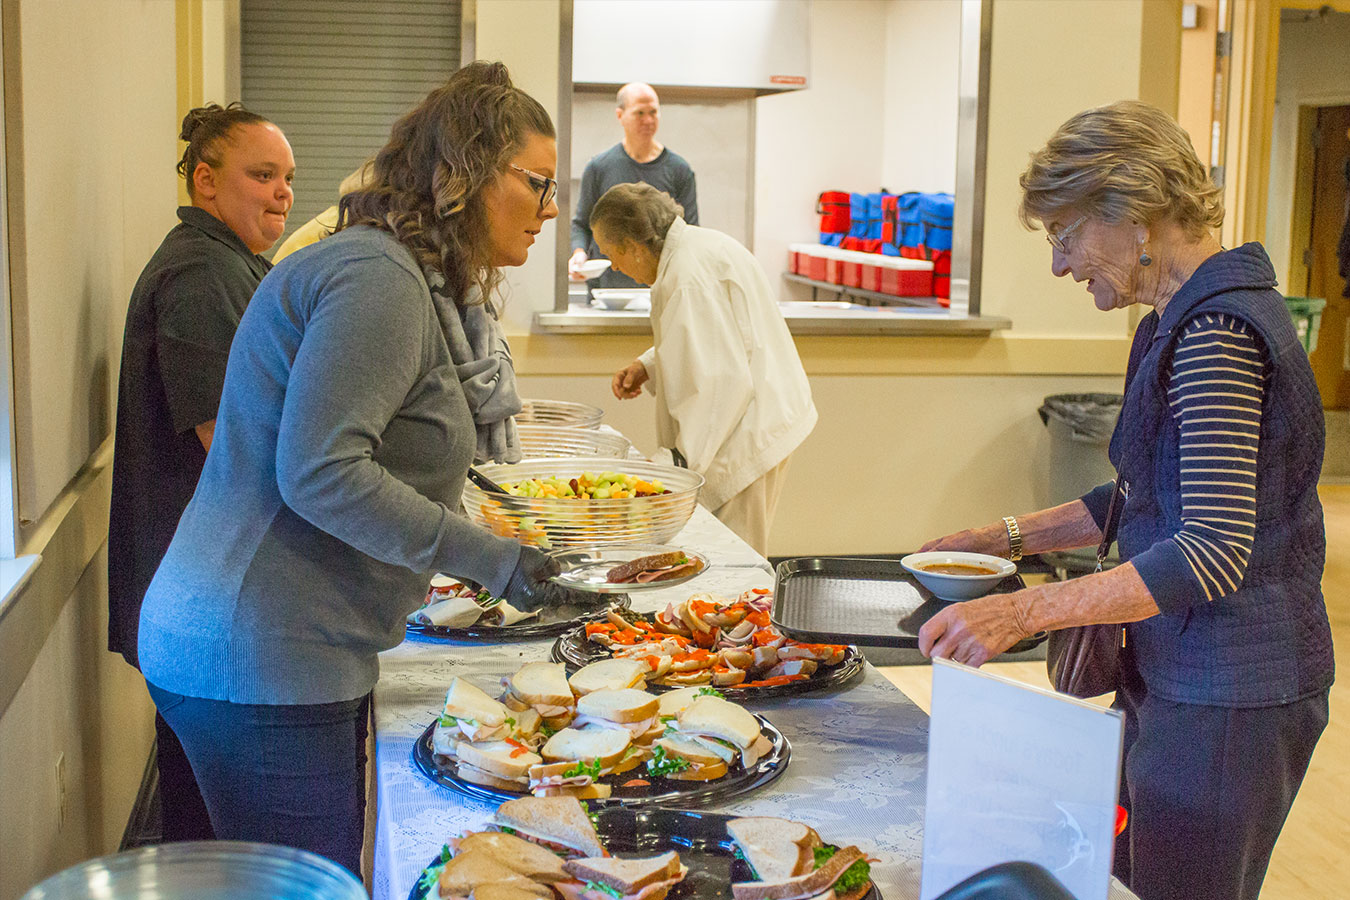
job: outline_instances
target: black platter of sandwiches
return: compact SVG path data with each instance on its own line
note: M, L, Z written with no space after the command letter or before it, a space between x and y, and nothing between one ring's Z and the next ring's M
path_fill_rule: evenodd
M434 639L497 641L528 640L558 636L586 623L604 619L611 610L626 610L631 603L627 594L591 595L594 602L552 605L535 612L523 612L478 586L442 574L433 578L422 606L407 616L407 632Z
M449 841L422 874L410 892L410 900L674 900L882 900L871 878L871 861L857 847L829 845L808 825L780 818L745 817L659 808L608 807L591 813L574 797L524 797L503 803L486 826Z
M413 748L414 765L430 780L476 799L500 801L527 794L538 796L570 796L608 804L697 806L717 802L760 788L781 774L789 763L790 745L770 722L721 697L714 688L692 687L657 695L641 690L643 665L626 660L604 660L582 668L568 678L563 664L531 661L503 680L498 698L464 678L452 679L441 715L421 736Z

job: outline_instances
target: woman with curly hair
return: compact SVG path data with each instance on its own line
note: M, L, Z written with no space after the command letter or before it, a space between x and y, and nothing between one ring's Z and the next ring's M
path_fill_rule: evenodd
M950 605L922 626L919 643L925 653L977 666L1036 631L1124 622L1114 706L1124 716L1124 758L1120 797L1130 821L1116 848L1115 871L1142 900L1255 900L1274 846L1327 720L1334 666L1330 627L1320 586L1325 558L1325 533L1317 486L1324 450L1324 417L1308 360L1294 330L1265 250L1255 242L1224 251L1214 233L1223 220L1221 196L1179 125L1162 111L1137 101L1123 101L1076 115L1059 128L1021 176L1023 222L1045 227L1054 275L1084 282L1097 308L1106 312L1139 303L1151 308L1136 330L1126 375L1124 405L1108 452L1119 476L1076 501L940 538L923 549L969 550L1009 556L1097 545L1115 518L1121 566L1081 578Z
M342 199L342 230L284 260L262 281L233 342L213 444L200 483L144 601L139 652L153 700L186 748L219 838L274 842L318 852L358 872L363 828L365 699L378 677L377 653L402 641L406 615L416 607L437 570L473 580L520 609L532 610L566 597L546 579L558 569L544 554L476 528L453 509L474 456L513 457L509 415L519 409L508 359L489 299L503 266L521 265L544 223L555 216L555 131L543 107L512 85L504 65L476 63L458 72L395 125L366 186Z

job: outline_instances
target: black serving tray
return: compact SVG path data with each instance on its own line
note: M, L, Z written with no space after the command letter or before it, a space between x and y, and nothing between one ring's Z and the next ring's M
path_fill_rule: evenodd
M925 622L952 603L937 599L895 560L810 557L785 560L777 566L771 622L790 636L803 642L844 643L876 647L918 648L918 632ZM1027 587L1019 574L1014 574L998 583L990 593L1010 593ZM1047 638L1043 631L1016 643L1005 652L1021 652L1034 648Z
M821 666L808 679L767 686L751 687L702 685L713 687L731 701L742 703L760 699L795 695L844 686L863 672L865 658L857 646L849 646L843 661L833 666ZM550 656L553 662L564 663L571 672L590 663L610 658L611 654L606 648L587 639L584 624L562 635L554 642ZM644 690L653 693L664 693L677 687L649 682Z
M673 888L668 895L671 900L732 900L731 883L754 880L749 865L735 856L735 845L725 830L727 823L738 816L719 813L690 811L657 807L637 809L631 807L611 806L594 812L598 836L612 855L623 857L648 857L675 850L689 870L684 880ZM408 900L426 900L426 892L414 884ZM872 888L862 900L883 900L874 882ZM439 856L429 862L428 867L441 862Z
M456 628L408 623L406 627L408 633L435 640L456 641L498 642L502 643L556 637L588 622L603 620L609 608L628 609L631 600L627 594L595 595L595 606L563 605L543 608L539 615L525 623L510 626L478 624Z
M739 764L720 779L708 782L678 781L648 774L642 765L627 772L602 777L600 781L613 787L612 798L586 800L592 808L615 806L650 807L664 804L696 807L724 802L734 797L759 789L776 779L787 767L790 757L790 745L786 737L762 716L757 716L762 732L774 747L749 770ZM433 721L414 744L412 754L415 767L431 781L472 798L495 804L529 794L526 789L516 792L489 787L460 779L457 774L457 764L452 761L438 762L432 750ZM649 786L623 787L624 782L638 778L650 781Z

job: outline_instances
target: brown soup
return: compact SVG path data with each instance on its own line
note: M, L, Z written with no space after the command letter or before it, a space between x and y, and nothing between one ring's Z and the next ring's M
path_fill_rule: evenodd
M980 565L955 563L935 563L918 567L923 571L938 574L968 576L984 576L997 574L997 570Z

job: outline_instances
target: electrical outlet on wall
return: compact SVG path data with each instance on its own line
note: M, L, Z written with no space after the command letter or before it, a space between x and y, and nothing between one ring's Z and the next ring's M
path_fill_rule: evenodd
M55 776L57 795L57 826L58 832L64 830L67 808L67 794L66 765L64 753L58 753L55 764Z

